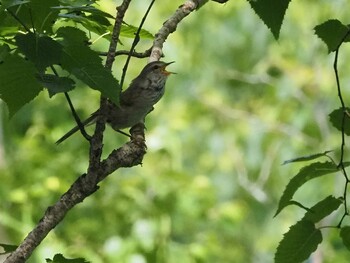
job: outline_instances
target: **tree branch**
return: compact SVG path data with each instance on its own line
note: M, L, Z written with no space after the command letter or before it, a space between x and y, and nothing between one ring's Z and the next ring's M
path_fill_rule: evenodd
M197 8L199 4L198 1L192 0L188 0L183 4L182 4L168 20L166 20L161 28L155 36L149 61L156 61L160 59L163 55L162 49L163 45L167 38L170 34L176 31L177 26L182 20L183 19Z
M112 151L106 159L101 161L103 133L105 126L105 119L101 113L97 120L95 132L90 142L90 159L87 173L82 175L75 181L67 192L61 196L60 200L52 206L48 208L36 227L32 230L16 250L6 259L4 263L21 263L26 261L35 249L47 235L54 228L61 222L70 209L98 190L98 183L103 180L110 174L122 167L131 167L141 164L146 150L144 131L144 126L141 122L130 129L131 136L131 140L118 149ZM175 31L180 21L192 12L198 7L198 3L193 0L186 0L163 25L156 35L153 45L150 57L150 61L159 60L162 55L162 47L169 34ZM119 37L121 23L131 0L124 0L122 4L117 8L118 12L116 18L110 46L107 56L105 67L111 70L116 54L117 41ZM107 100L101 97L101 112L105 111Z

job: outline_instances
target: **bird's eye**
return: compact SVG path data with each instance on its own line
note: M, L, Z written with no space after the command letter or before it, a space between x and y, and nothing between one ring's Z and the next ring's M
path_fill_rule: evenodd
M159 69L161 67L158 65L154 65L153 69Z

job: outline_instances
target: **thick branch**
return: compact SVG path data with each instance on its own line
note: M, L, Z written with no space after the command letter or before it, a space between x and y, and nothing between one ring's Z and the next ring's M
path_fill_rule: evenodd
M184 4L179 7L175 12L168 20L164 22L163 26L161 28L155 36L151 53L149 60L152 61L156 61L160 59L162 57L163 53L162 51L163 45L167 38L170 34L176 31L177 26L181 21L183 19L192 12L198 7L198 2L193 0L187 0Z
M28 235L16 250L6 259L4 263L18 263L25 262L30 256L34 250L52 229L56 227L63 219L69 210L99 189L98 188L98 183L120 167L132 167L141 163L146 150L144 135L144 128L143 124L135 125L130 131L132 140L125 144L120 148L111 152L109 156L101 162L102 145L103 133L105 125L105 120L101 116L97 121L95 133L91 140L90 157L89 167L87 173L80 176L60 199L57 203L47 209L43 217L38 224ZM181 20L197 8L198 4L193 0L187 0L184 4L180 6L172 16L164 23L162 27L156 35L153 45L150 58L150 61L159 60L162 55L162 47L169 34L175 31L177 26ZM112 41L107 55L106 68L111 68L116 54L116 48L119 35L121 22L128 7L131 0L124 0L122 4L117 8L118 12L113 32ZM106 99L101 99L101 112L106 105Z

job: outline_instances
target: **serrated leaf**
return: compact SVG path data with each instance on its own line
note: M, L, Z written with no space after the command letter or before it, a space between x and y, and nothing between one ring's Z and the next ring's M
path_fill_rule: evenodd
M46 262L55 263L89 263L89 261L87 261L83 258L68 259L66 258L61 254L56 254L52 260L47 258L46 261Z
M333 196L329 196L319 202L311 208L310 208L308 212L304 215L303 220L312 221L310 222L316 223L323 219L325 217L329 215L336 210L337 210L342 203L342 200L338 199Z
M31 33L21 34L16 35L15 39L19 49L26 57L35 64L39 72L44 72L47 67L58 63L59 65L62 51L62 46L57 42L51 38L47 36L39 36L35 34Z
M248 1L255 12L271 31L276 39L280 38L279 37L280 30L284 17L285 13L291 0L248 0Z
M315 32L316 35L327 45L329 53L336 50L338 46L344 37L347 33L349 29L349 27L343 24L338 20L334 19L325 22L319 25L318 25L314 28ZM348 42L350 41L350 37L348 36L345 40L344 42Z
M329 153L333 151L326 151L322 153L313 154L299 157L284 161L283 164L283 165L295 162L300 162L313 160L323 156L325 156Z
M62 68L66 70L82 81L90 87L101 92L106 97L112 100L114 103L119 104L119 97L120 89L118 81L113 76L111 72L102 65L102 60L97 53L90 49L88 45L86 44L88 40L84 32L78 29L70 27L65 27L58 29L57 36L63 46L61 64Z
M0 243L0 247L2 247L4 251L5 252L1 252L0 255L4 255L5 254L10 253L16 250L18 246L14 245L4 244L5 243Z
M43 74L41 75L37 75L37 79L41 82L42 85L48 89L49 95L51 97L58 93L67 92L73 90L75 86L75 82L70 78L66 77L60 77L50 74Z
M342 125L343 117L345 118L344 121L344 133L349 136L350 134L350 119L349 117L350 113L350 109L348 108L346 108L346 112L344 114L344 110L341 108L340 108L333 111L329 114L330 121L335 128L340 131L342 131Z
M308 258L317 248L318 244L322 243L322 235L320 230L315 228L314 224L312 222L304 220L300 220L297 224L293 225L290 229L284 236L277 249L275 256L275 263L297 263L302 262Z
M342 239L343 243L349 251L350 249L350 226L345 226L341 228L340 232L340 236Z
M313 179L321 176L339 171L338 167L334 163L330 162L325 162L323 163L317 162L304 167L299 171L297 175L292 178L286 187L279 202L278 208L274 216L277 216L283 208L291 204L290 202L296 191L305 183ZM348 166L349 164L348 162L343 165Z
M40 84L35 77L36 70L33 64L25 60L17 55L12 55L10 53L0 65L0 98L5 101L9 109L10 116L12 116L23 106L27 103L34 99L43 88Z

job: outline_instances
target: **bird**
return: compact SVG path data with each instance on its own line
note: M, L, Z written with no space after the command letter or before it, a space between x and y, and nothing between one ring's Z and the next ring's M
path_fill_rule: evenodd
M140 122L144 121L147 114L153 110L153 106L161 99L164 94L166 81L169 75L175 73L166 70L166 67L174 62L153 61L149 63L144 67L139 75L134 79L132 81L128 88L120 94L120 105L116 105L108 99L105 115L106 121L114 130L118 131L125 128L131 127ZM97 116L101 113L98 109L88 118L81 123L85 126L96 122ZM76 126L69 131L58 140L57 139L56 144L60 144L80 129Z

